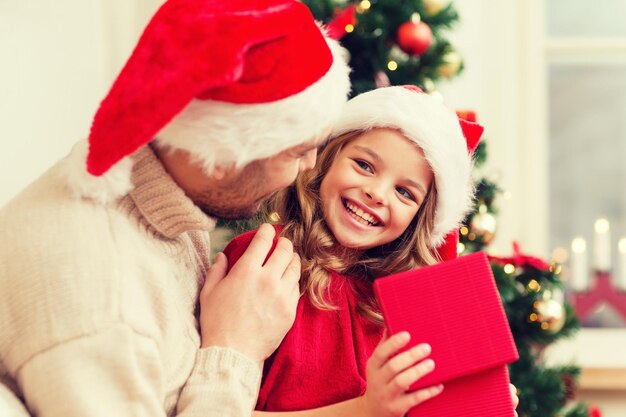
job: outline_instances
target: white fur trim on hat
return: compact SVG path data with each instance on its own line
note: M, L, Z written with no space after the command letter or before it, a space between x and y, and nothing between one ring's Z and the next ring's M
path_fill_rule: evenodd
M333 125L341 113L350 89L349 74L350 70L345 61L345 52L335 40L326 39L333 54L333 62L327 73L319 80L299 93L273 102L257 104L237 104L211 100L194 100L188 105L167 125L156 135L155 144L160 147L187 150L204 168L206 173L210 173L216 165L244 165L252 161L272 156L286 149L311 140Z
M400 130L408 138L422 148L434 174L438 197L433 235L431 241L431 247L436 248L442 243L446 234L458 226L472 207L472 203L474 188L471 176L472 161L457 116L440 101L424 93L420 93L401 86L376 89L359 95L348 102L341 117L334 127L331 135L335 137L352 131L363 131L375 128L394 128Z
M75 144L70 153L62 163L62 173L73 193L78 197L84 197L89 198L103 205L111 203L118 198L127 194L133 188L131 177L133 163L130 157L125 157L110 168L107 172L100 176L94 176L87 172L86 167L86 161L88 150L88 140L84 139Z

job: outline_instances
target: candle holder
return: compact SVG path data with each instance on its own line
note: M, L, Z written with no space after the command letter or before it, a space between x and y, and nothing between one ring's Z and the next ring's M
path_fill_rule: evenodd
M621 290L615 286L610 273L603 271L596 271L590 286L587 290L581 291L572 290L571 295L571 302L578 317L581 321L588 319L595 310L603 305L609 305L618 315L626 326L626 291Z

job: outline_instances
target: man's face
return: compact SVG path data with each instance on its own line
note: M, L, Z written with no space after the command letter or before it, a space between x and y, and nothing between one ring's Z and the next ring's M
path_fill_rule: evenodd
M209 178L204 185L195 192L187 192L193 201L206 213L211 216L224 219L243 219L253 217L258 211L262 203L275 193L291 184L295 179L298 173L313 167L315 163L317 154L317 148L326 138L327 132L315 140L287 149L272 157L254 161L238 169L229 169L223 172L223 176L217 179Z

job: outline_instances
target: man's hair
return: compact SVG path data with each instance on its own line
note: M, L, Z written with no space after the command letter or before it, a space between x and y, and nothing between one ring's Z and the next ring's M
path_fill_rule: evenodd
M330 284L330 271L353 276L356 279L366 280L369 287L376 278L431 264L437 262L436 254L428 247L434 227L437 191L433 180L423 202L414 218L402 235L390 243L363 251L356 251L341 247L329 229L324 218L319 194L322 181L341 150L349 143L361 135L365 131L352 131L331 140L320 150L317 163L313 169L300 174L292 185L275 195L268 205L270 211L278 215L283 228L281 235L293 241L302 262L301 293L306 295L314 306L323 310L331 310L335 308L325 295ZM365 294L359 291L361 301L358 306L359 312L370 321L382 324L382 318L375 299L371 293ZM353 287L358 291L358 286Z

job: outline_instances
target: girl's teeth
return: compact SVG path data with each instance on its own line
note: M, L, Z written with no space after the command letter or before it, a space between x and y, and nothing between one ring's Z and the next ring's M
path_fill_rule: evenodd
M346 201L346 206L354 215L355 219L362 223L362 224L369 225L375 225L376 223L373 217L359 208L354 206L350 203Z

